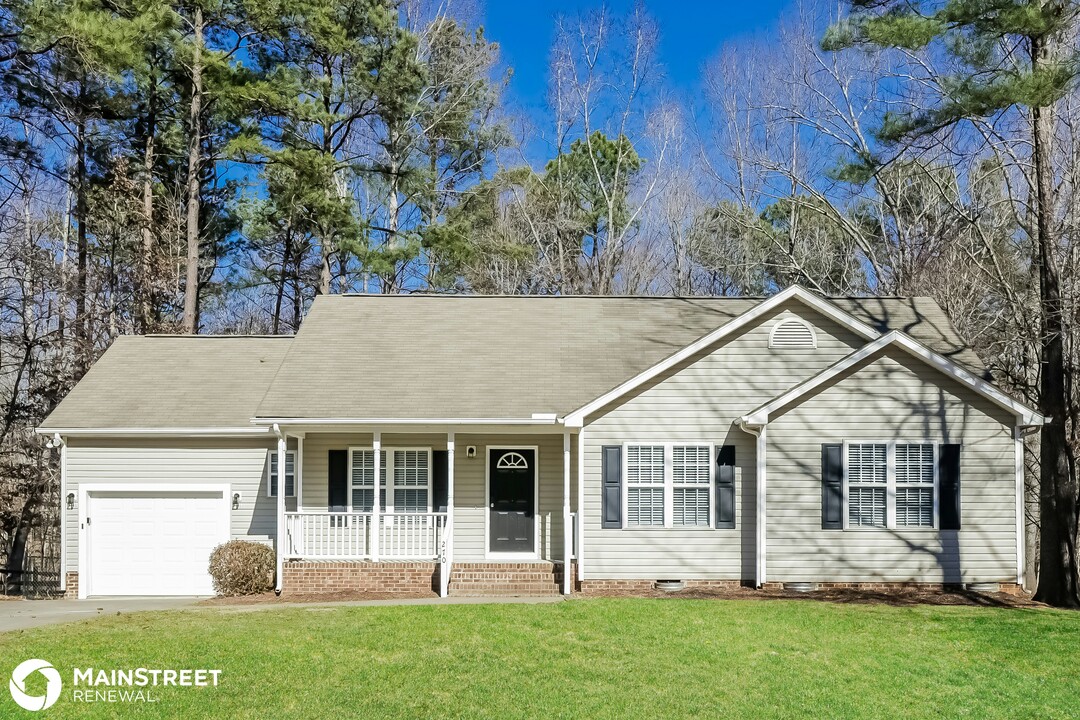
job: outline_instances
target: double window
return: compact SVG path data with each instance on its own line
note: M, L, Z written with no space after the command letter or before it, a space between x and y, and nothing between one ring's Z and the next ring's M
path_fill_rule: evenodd
M279 475L278 470L278 456L276 450L272 450L268 452L267 474L268 478L267 491L269 497L277 497L277 492ZM286 451L285 485L285 497L295 497L295 451Z
M891 442L887 443L847 443L844 447L846 522L848 528L874 527L885 528L917 527L934 528L937 524L937 507L938 487L936 445L928 443L912 444Z
M389 448L380 452L381 479L379 501L380 511L398 513L426 513L431 511L431 448ZM369 448L352 448L350 452L350 499L352 512L365 513L373 511L375 478L374 451ZM387 489L389 485L391 495L388 503Z
M713 447L709 444L659 443L655 444L629 444L625 446L624 481L626 490L624 515L626 527L641 527L646 526L667 527L680 526L711 527L714 465L712 461Z

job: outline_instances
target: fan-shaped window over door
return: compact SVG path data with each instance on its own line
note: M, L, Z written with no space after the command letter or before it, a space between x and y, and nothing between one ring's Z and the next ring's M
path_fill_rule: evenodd
M498 460L496 465L496 469L501 470L527 470L529 466L528 460L521 454L517 452L509 452L502 455Z

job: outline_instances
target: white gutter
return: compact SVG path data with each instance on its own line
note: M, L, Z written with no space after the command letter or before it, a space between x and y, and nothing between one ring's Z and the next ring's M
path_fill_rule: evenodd
M58 434L70 437L91 436L117 437L126 436L145 436L150 437L179 435L190 436L233 436L266 435L270 433L270 429L266 427L244 426L246 427L223 427L219 428L205 427L130 428L58 428L42 427L36 428L35 432L39 434Z
M766 425L750 425L743 420L738 420L739 427L744 431L756 437L756 557L755 584L759 588L765 584L767 577L767 539L766 524L767 520L766 503L767 466L766 461Z
M258 417L252 417L251 422L257 426L267 426L285 423L292 425L437 425L445 424L466 425L554 425L559 423L559 419L552 413L541 417L525 418L345 418L338 417L320 418Z

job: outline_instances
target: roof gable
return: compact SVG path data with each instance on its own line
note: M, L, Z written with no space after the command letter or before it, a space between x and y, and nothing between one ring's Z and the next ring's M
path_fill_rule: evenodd
M1016 416L1017 424L1027 426L1044 424L1044 418L1038 411L1016 400L946 357L932 350L901 332L894 330L859 348L843 359L745 415L739 421L744 426L759 427L769 423L770 414L799 400L888 347L896 347L948 376Z

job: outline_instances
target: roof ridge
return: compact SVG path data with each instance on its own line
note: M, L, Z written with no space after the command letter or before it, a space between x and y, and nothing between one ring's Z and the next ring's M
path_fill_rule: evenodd
M721 301L760 301L768 299L776 295L632 295L566 294L562 295L546 294L495 294L417 292L409 293L374 294L370 293L339 293L317 296L316 301L332 298L369 299L409 298L446 299L498 299L547 300L572 299L605 300L696 301L700 300ZM908 300L924 298L933 299L925 295L823 295L815 293L819 297L829 300Z
M296 335L253 334L192 334L148 333L150 334L123 335L118 337L148 338L163 339L163 338L180 339L293 339Z

